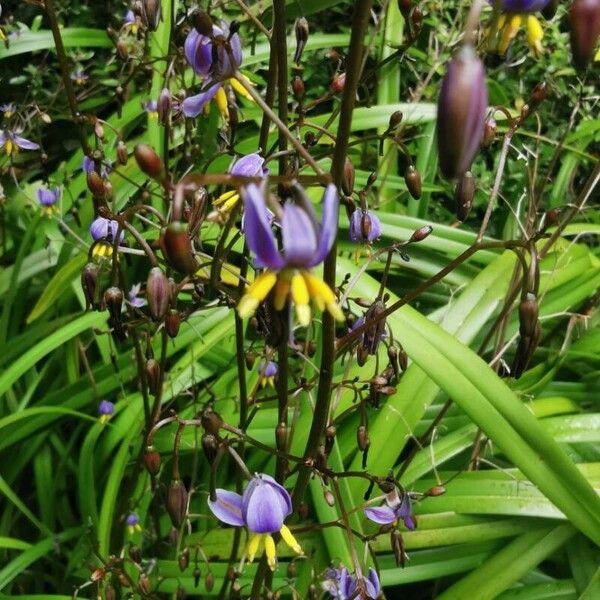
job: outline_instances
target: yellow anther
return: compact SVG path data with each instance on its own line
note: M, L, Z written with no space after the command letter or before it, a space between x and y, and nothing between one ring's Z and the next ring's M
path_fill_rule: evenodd
M538 19L535 16L531 15L527 17L527 37L528 43L535 56L538 57L542 54L543 50L541 42L544 36L542 27Z
M297 273L292 277L291 284L291 291L292 299L294 303L298 320L302 326L306 326L310 323L311 315L311 311L309 305L310 297L308 288L304 278L301 274Z
M252 97L244 87L243 85L239 83L236 79L230 79L229 82L236 93L237 93L244 98L254 103L254 99ZM244 80L251 85L251 82L243 75Z
M287 300L290 291L291 283L288 277L284 273L280 273L277 282L275 289L274 296L274 308L278 311L283 310Z
M272 271L266 271L257 277L255 281L248 287L245 294L239 302L237 307L238 313L241 318L247 318L253 314L258 306L267 296L277 281L277 276Z
M253 561L262 544L263 539L265 534L253 534L250 538L246 550L246 554L249 562Z
M272 571L274 571L277 565L276 554L276 549L274 541L270 534L265 534L265 552L267 557L267 561L269 566Z
M520 15L513 15L508 18L506 23L504 27L503 27L501 40L498 46L498 50L501 55L505 54L512 40L513 40L517 33L521 24L522 19Z
M228 102L226 93L222 86L217 91L215 98L218 108L222 115L224 119L228 120L229 118Z
M287 526L283 525L280 531L281 536L284 541L292 550L298 554L303 554L303 551L300 545L295 538Z

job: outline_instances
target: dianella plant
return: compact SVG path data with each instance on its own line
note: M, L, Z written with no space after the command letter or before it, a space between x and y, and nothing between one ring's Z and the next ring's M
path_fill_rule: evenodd
M600 95L600 0L477 0L473 2L398 0L106 0L2 2L0 32L0 596L53 600L68 598L368 599L389 598L489 599L600 598L600 244Z

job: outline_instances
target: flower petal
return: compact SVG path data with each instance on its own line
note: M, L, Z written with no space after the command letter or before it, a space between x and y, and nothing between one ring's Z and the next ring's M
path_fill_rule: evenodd
M362 212L360 208L355 209L351 216L349 230L349 237L352 242L358 242L362 241L362 230L361 226L362 216Z
M271 476L265 474L261 474L262 480L267 482L278 492L284 515L284 518L291 514L292 510L292 504L290 495L284 487L280 484Z
M250 483L244 492L242 510L244 520L250 531L256 533L272 533L279 532L283 524L284 519L284 515L279 493L276 490L271 484L256 477Z
M245 207L244 224L244 230L248 246L257 258L257 266L267 267L274 270L280 270L285 264L277 248L276 242L269 221L269 216L262 193L256 185L250 183L242 192Z
M242 157L237 161L235 163L230 170L230 174L235 176L256 177L261 177L265 174L263 168L264 162L264 158L257 153L253 153Z
M396 512L392 508L385 506L379 507L370 507L364 509L365 516L376 523L381 524L388 524L394 522L397 518Z
M369 568L368 575L364 580L367 594L373 600L375 600L379 596L381 589L379 579L377 573L374 568Z
M315 257L310 266L314 266L322 262L329 252L333 244L336 237L338 225L339 200L336 188L333 184L329 184L326 189L323 198L322 222L318 249Z
M194 96L186 98L182 103L182 110L185 116L192 118L198 116L202 111L208 102L213 99L221 87L220 82L210 87L206 92L202 92Z
M208 499L208 506L216 517L221 521L229 525L244 527L245 523L242 514L242 496L234 492L222 489L217 489L216 494L217 498L214 502Z
M39 144L33 142L15 134L13 138L14 143L20 148L28 150L36 150L40 148Z
M317 235L314 224L309 214L302 208L293 204L289 203L284 206L283 216L281 224L282 228L282 238L286 265L301 268L309 268L313 263L318 246Z

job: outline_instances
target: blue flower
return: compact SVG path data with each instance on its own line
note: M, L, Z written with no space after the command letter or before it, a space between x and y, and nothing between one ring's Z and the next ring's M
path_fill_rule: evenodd
M43 209L48 213L52 212L56 204L59 200L61 196L61 189L58 185L54 190L52 190L45 188L41 188L37 190L37 194L38 200Z
M348 600L355 597L358 585L358 580L356 576L350 574L347 568L343 567L339 569L329 569L327 573L327 577L322 584L322 588L334 598L341 600ZM368 598L374 600L381 594L381 588L377 572L370 567L367 577L362 579L363 585Z
M278 370L278 364L273 361L264 361L259 364L259 382L263 388L267 385L274 386L274 379L277 374Z
M141 283L137 283L131 287L128 293L128 301L130 305L136 308L140 308L146 305L146 301L144 298L140 298L139 296L141 288Z
M39 144L26 139L14 132L9 130L0 131L0 148L3 148L7 155L15 155L20 149L29 150L36 150L40 148Z
M114 413L115 407L114 403L107 400L102 400L98 406L98 413L100 421L104 423L108 422Z
M410 495L407 493L398 494L398 490L396 488L386 496L385 505L378 507L369 507L364 509L365 516L372 521L379 524L389 524L402 520L407 529L412 530L416 529L416 522L412 514L412 509Z
M296 553L302 554L302 549L284 521L292 512L292 505L290 496L286 489L269 476L265 474L256 474L248 484L242 496L234 492L222 489L216 489L216 501L208 500L209 507L215 516L221 521L229 525L240 527L247 527L251 535L245 553L250 563L264 545L265 553L271 570L276 569L276 549L272 534L279 533L286 544Z
M2 112L5 118L10 118L16 111L16 105L13 103L6 103L1 105L0 106L0 112Z
M126 523L129 533L133 534L142 530L142 528L140 524L140 520L139 516L135 513L129 513L126 518Z
M381 224L379 218L371 211L357 208L351 216L349 232L350 238L352 242L358 242L369 243L379 238L381 234Z
M104 240L113 241L118 231L118 222L114 220L110 220L102 217L97 217L92 223L90 227L90 233L94 241ZM125 237L123 229L122 231L121 229L119 243L123 242Z

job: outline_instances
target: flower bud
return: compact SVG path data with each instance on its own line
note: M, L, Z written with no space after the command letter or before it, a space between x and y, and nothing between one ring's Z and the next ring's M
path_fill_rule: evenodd
M128 160L128 152L126 144L121 140L119 140L116 151L117 155L118 162L122 165L127 164Z
M403 118L403 113L398 110L393 112L389 119L388 128L388 132L394 132L401 123Z
M205 431L214 435L217 436L220 429L223 425L223 420L219 414L215 411L210 408L206 408L202 413L201 416L201 424Z
M100 268L95 263L91 262L86 264L81 273L81 284L86 302L86 310L97 307L97 301L98 281L100 273Z
M193 25L197 32L204 36L209 37L213 37L213 22L210 16L205 12L201 10L195 10L191 16L191 21Z
M584 70L593 57L598 38L600 35L600 0L574 0L571 5L569 14L570 26L570 37L573 60L578 69Z
M159 96L157 103L157 111L159 123L165 125L168 121L170 115L171 109L171 96L170 92L168 88L163 88Z
M158 393L160 385L160 375L161 371L159 362L153 358L151 358L146 361L145 368L146 378L149 390L152 395L156 396Z
M493 117L489 117L484 124L484 129L481 146L484 147L488 147L494 142L497 130L497 125L495 120Z
M154 150L152 147L146 144L137 144L134 149L134 156L138 165L143 172L150 177L158 181L164 181L166 174L164 164L162 160Z
M471 209L475 192L475 181L471 172L467 170L460 178L456 186L454 195L456 216L459 221L465 221Z
M104 129L100 121L96 120L94 127L94 134L100 141L104 140Z
M104 179L95 171L90 171L87 175L86 179L88 188L94 197L102 199L106 197L106 191Z
M343 193L347 196L351 195L354 189L355 179L355 169L352 163L348 157L346 157L344 166L343 171L343 175L341 185Z
M346 73L342 73L335 76L330 85L330 90L335 94L341 93L344 89L346 77Z
M117 51L119 57L123 60L127 60L129 53L128 48L124 41L119 39L115 44L115 47Z
M182 481L177 479L171 481L168 489L166 503L166 508L174 527L178 528L181 526L185 519L187 509L188 493Z
M336 432L336 428L334 425L330 425L326 428L325 435L325 452L328 456L330 454L333 447L335 440Z
M140 589L144 595L148 595L150 592L150 582L148 577L147 574L142 572L139 577L139 579L138 584Z
M417 5L412 11L411 16L411 20L413 27L413 37L416 37L420 31L423 25L423 20L424 16L422 10Z
M285 452L287 449L287 427L286 423L282 422L277 425L275 433L276 444L277 449L281 452Z
M535 295L531 293L527 293L525 299L519 304L519 314L520 334L523 336L533 336L535 333L536 326L538 322L539 311L539 307L537 299Z
M296 40L296 48L293 61L295 65L299 65L303 51L305 47L308 40L309 34L309 26L308 22L305 17L301 17L296 20L295 26L294 28Z
M185 224L180 222L173 222L168 225L164 231L163 236L163 249L169 264L179 272L190 275L194 274L198 269L198 264L194 256L190 238Z
M528 100L528 103L532 111L536 108L543 102L546 97L547 93L547 84L544 82L540 82L534 87Z
M121 289L115 286L110 286L104 293L104 303L107 307L111 316L115 321L119 321L121 315L123 300L123 293Z
M179 312L175 309L170 309L167 314L165 318L165 329L168 335L173 339L177 336L179 331L181 322L181 318Z
M373 186L377 179L378 174L376 171L372 171L374 172L371 172L367 180L367 188L369 188Z
M205 579L205 586L206 590L210 593L214 587L214 576L212 572L213 571L209 571L206 576Z
M363 452L367 450L370 446L370 442L368 434L367 429L364 425L360 425L357 430L357 444L359 449Z
M428 490L427 495L433 497L440 496L446 493L446 488L441 485L437 485L439 486L434 486Z
M292 88L295 97L297 101L301 101L304 96L305 92L305 86L304 82L301 77L296 75L292 81Z
M430 235L433 230L433 227L429 225L420 228L414 231L409 241L410 243L423 241L425 239Z
M141 0L141 12L140 17L142 22L147 29L154 32L158 27L161 17L161 0Z
M422 189L421 178L419 173L413 165L409 165L406 170L404 175L404 179L407 186L409 192L412 197L417 200L421 198Z
M332 508L335 504L335 498L332 492L328 489L324 489L323 494L323 496L327 504Z
M399 10L404 18L408 19L411 10L413 5L412 0L397 0Z
M178 565L181 572L183 572L188 568L189 562L189 548L185 547L180 553L178 557Z
M152 476L156 476L159 471L161 463L161 457L159 452L151 445L146 447L144 452L143 457L144 464L147 470Z
M446 178L457 178L469 169L482 139L488 99L484 66L471 45L465 44L451 61L443 80L438 102L437 135L440 169Z
M169 304L170 295L169 284L167 277L159 267L153 267L150 271L148 275L146 287L146 292L150 314L155 321L162 321L166 314Z
M215 435L208 433L204 433L201 439L201 443L204 454L209 464L212 464L217 455L218 447L218 441Z

